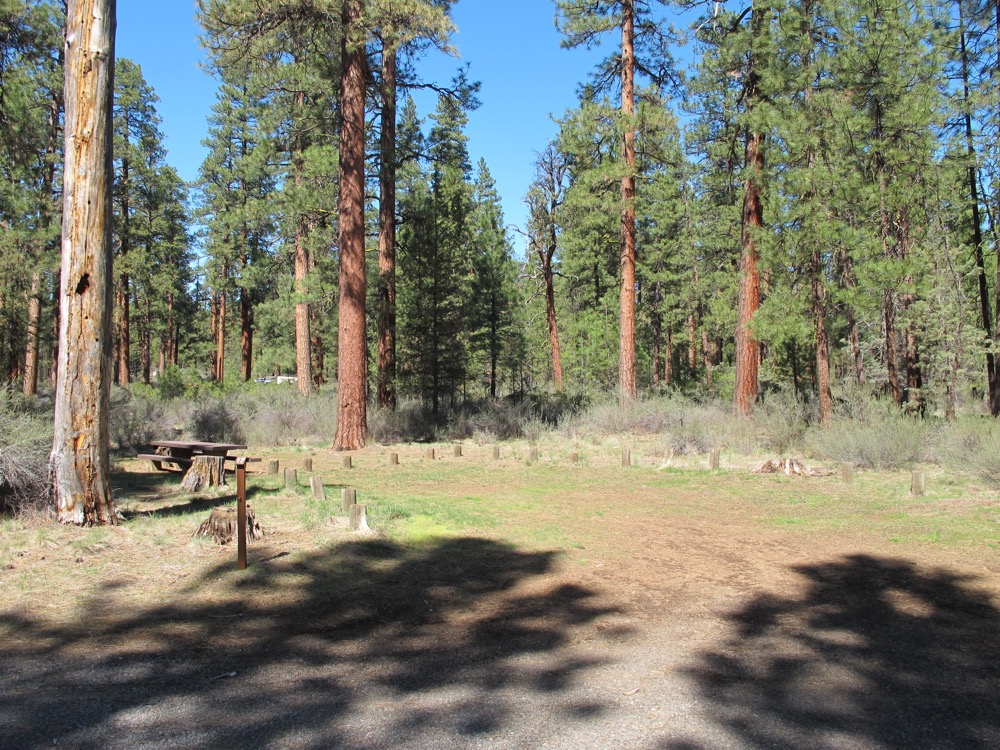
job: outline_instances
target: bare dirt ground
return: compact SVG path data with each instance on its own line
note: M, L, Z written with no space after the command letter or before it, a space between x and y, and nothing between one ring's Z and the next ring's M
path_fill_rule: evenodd
M802 532L761 522L761 504L748 495L680 488L664 498L664 485L638 479L622 489L615 481L573 481L529 512L576 543L556 554L542 542L514 545L489 530L404 546L375 536L345 541L346 533L328 524L319 530L272 522L266 542L252 550L250 571L232 573L232 551L189 542L193 519L152 490L149 502L181 520L158 541L133 524L95 543L70 529L37 540L0 574L4 639L0 643L0 747L149 748L509 748L681 750L784 748L819 749L1000 748L1000 561L990 546L888 545L861 524ZM45 563L67 572L59 585L41 587L29 573ZM496 492L520 497L508 469L498 473ZM516 502L504 522L517 522Z

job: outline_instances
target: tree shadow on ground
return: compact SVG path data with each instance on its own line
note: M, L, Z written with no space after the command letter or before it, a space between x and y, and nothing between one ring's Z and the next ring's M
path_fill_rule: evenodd
M1000 613L987 594L976 590L971 580L947 571L925 571L906 561L858 555L834 562L797 567L807 584L802 596L763 595L729 617L735 633L722 647L705 652L691 674L701 692L709 719L733 739L732 747L824 750L828 748L931 749L1000 747ZM695 750L718 746L702 744L698 738L661 743L663 750Z
M464 740L513 730L524 701L560 693L603 661L579 656L571 646L578 638L602 638L598 624L616 611L599 603L593 591L541 578L553 568L552 552L523 552L487 539L457 538L407 548L387 541L350 542L305 556L278 557L240 574L230 572L228 562L207 572L185 592L158 606L142 609L129 606L127 581L105 582L67 624L52 625L22 613L4 614L6 636L0 644L0 747L21 748L54 744L76 747L301 748L381 748L462 746Z
M126 508L121 511L127 521L139 518L184 516L198 513L218 507L237 504L237 498L234 487L229 488L227 484L227 489L231 489L233 493L207 497L199 495L195 495L182 502L171 505L142 510ZM256 496L268 494L266 490L256 487L247 487L246 494L247 502L251 504Z

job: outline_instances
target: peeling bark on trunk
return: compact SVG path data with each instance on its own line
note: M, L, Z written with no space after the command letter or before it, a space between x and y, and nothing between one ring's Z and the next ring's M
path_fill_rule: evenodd
M634 48L634 0L622 0L622 49L621 66L623 131L623 151L625 170L621 184L621 240L620 263L621 280L620 293L620 345L619 380L620 400L623 405L635 400L637 393L635 337L636 230L635 213L635 132L633 122L635 111L634 78L635 69Z
M750 330L750 325L760 305L761 293L761 279L758 266L759 256L755 235L763 225L763 215L759 180L764 168L763 133L748 133L746 151L747 166L750 172L745 184L743 201L741 246L740 281L736 333L734 410L737 414L750 415L758 394L758 377L760 358L760 345Z
M384 409L395 410L397 404L396 383L396 235L395 216L396 194L395 190L397 85L396 78L396 51L384 46L382 57L382 100L380 150L380 175L378 308L377 396L379 405Z
M296 299L295 310L295 335L297 388L304 395L309 395L313 390L312 355L310 348L312 339L311 326L311 305L308 298L308 279L311 266L307 241L311 228L307 217L300 215L295 224L294 249L294 279ZM301 134L296 133L292 159L293 177L297 191L302 191L305 167ZM305 103L304 92L297 92L295 101L297 108L303 108Z
M342 12L343 30L343 68L341 86L340 169L338 209L339 221L338 231L340 256L338 343L338 416L334 450L354 450L364 446L367 432L366 393L367 372L365 330L365 313L366 293L364 231L365 133L365 51L363 35L363 6L361 0L344 0Z
M758 342L749 328L760 305L761 293L761 281L759 269L759 251L756 244L756 236L763 225L763 210L761 196L761 183L765 162L763 133L748 131L746 136L745 157L746 176L743 193L739 296L737 324L735 334L735 372L734 413L741 415L750 415L758 395L758 378L761 350ZM748 110L752 110L759 96L760 75L757 69L759 61L751 47L748 65L748 77L744 94ZM751 45L763 34L764 16L762 10L755 4L751 12Z
M22 386L22 391L27 397L37 394L38 378L41 314L41 271L35 270L32 274L29 291L24 376Z
M220 383L224 382L225 364L226 311L227 304L226 292L223 290L218 292L217 315L217 320L215 364L215 380ZM223 276L225 279L225 269L223 269Z
M241 327L241 375L243 382L249 382L252 378L254 312L250 291L240 287Z
M53 447L50 463L52 486L59 522L78 524L116 524L117 518L109 485L109 408L112 373L112 219L111 196L113 180L112 103L113 99L115 0L69 0L67 11L65 90L65 157L63 195L59 369L57 379Z

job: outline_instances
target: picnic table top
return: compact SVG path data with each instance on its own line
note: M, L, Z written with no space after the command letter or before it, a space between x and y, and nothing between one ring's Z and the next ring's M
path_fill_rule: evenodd
M224 454L231 450L243 450L247 448L246 444L202 442L198 441L167 440L155 440L150 443L152 446L185 450L189 450L202 453L213 454Z

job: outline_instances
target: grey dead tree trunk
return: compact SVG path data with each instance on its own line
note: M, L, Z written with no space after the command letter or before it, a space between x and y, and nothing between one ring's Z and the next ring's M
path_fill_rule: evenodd
M49 469L59 522L92 525L114 524L117 520L109 485L109 408L112 373L112 224L111 189L113 182L112 149L112 115L116 0L68 0L67 13L65 87L65 155L63 199L59 353L53 443Z

